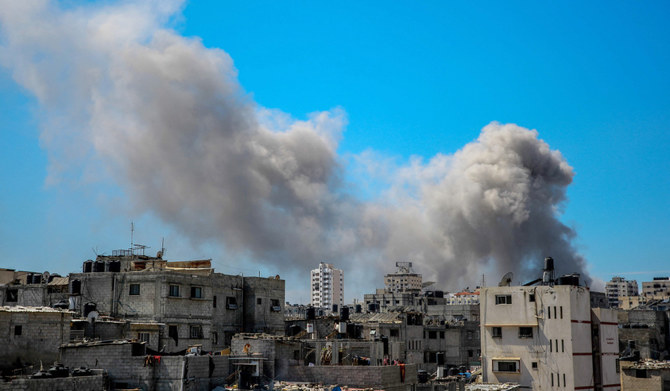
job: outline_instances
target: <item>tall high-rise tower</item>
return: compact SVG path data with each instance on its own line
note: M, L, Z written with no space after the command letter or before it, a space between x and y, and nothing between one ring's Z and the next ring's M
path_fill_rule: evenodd
M338 311L344 303L343 294L343 271L339 269L334 268L332 264L321 262L318 268L311 271L311 277L310 281L311 287L311 305L317 307L325 308L330 311L333 310L333 305L337 305Z

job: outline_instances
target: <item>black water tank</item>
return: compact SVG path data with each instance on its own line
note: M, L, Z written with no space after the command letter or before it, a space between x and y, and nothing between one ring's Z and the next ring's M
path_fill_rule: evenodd
M93 262L92 260L88 260L83 263L83 271L84 273L88 273L92 272Z
M349 319L349 307L345 306L343 306L341 310L340 317L340 321L348 321Z
M71 293L74 294L80 294L81 290L81 284L80 280L73 280L71 284Z
M316 316L316 312L314 307L308 307L306 311L306 316L307 320L314 320Z
M95 311L97 307L95 303L93 303L89 302L84 305L84 317L88 316L88 315L91 311Z
M549 257L546 257L545 259L545 263L544 270L547 271L553 271L554 269L554 262L553 258Z
M575 274L566 275L559 277L558 281L558 285L564 285L579 286L579 281L580 275L575 273Z
M355 308L355 312L358 313L362 313L362 305L358 304L356 304Z
M111 272L120 272L121 266L121 265L120 261L116 260L114 261L110 261L108 264L108 271Z

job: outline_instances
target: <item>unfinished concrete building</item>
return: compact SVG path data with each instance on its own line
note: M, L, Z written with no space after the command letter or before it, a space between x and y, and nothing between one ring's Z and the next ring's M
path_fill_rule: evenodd
M196 344L209 351L222 349L230 345L231 338L236 333L244 331L283 334L284 328L283 316L284 282L279 276L268 278L235 276L215 273L210 260L179 262L168 262L160 256L152 257L134 254L126 250L117 250L110 256L98 256L95 261L90 260L83 263L83 272L70 274L70 307L83 317L95 320L94 324L121 320L126 323L116 338L133 338L146 342L149 349L164 352L178 352Z
M68 278L46 272L41 272L17 271L13 269L0 269L0 305L9 306L42 307L40 306L67 308L68 292Z
M70 325L73 314L68 311L44 307L31 307L13 306L11 307L0 307L0 338L3 342L0 348L0 369L16 368L31 364L37 364L41 361L48 365L59 358L59 347L70 340Z

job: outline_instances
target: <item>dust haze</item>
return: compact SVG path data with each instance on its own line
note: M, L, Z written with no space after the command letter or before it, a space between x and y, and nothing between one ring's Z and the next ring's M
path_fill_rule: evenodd
M346 112L339 108L314 113L301 120L257 104L239 83L233 61L223 50L205 47L198 38L184 37L166 26L184 8L181 2L149 2L63 8L51 1L0 1L0 60L20 85L36 97L40 111L41 143L50 156L48 184L66 187L71 180L81 184L99 177L112 178L137 210L152 213L190 239L220 243L229 254L244 254L281 271L312 268L320 261L329 261L344 269L348 284L357 278L347 270L369 271L388 270L395 261L411 260L427 280L439 281L441 287L460 288L463 280L478 281L485 270L500 272L514 271L520 279L537 277L545 255L555 257L559 273L578 272L589 282L585 261L571 244L576 233L558 219L574 172L562 155L540 139L536 131L510 124L491 123L483 128L478 138L454 153L438 155L426 161L416 158L392 171L389 187L373 200L357 198L344 182L348 166L336 151L347 122ZM373 167L376 163L361 153L360 161Z

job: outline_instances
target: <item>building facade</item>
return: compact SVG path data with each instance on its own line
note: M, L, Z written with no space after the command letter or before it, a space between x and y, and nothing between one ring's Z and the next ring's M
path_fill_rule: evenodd
M638 284L636 280L627 280L622 277L613 277L610 281L606 283L606 294L610 308L615 308L619 307L621 301L630 296L638 296L639 292Z
M484 382L518 382L521 387L536 390L565 389L596 389L621 390L616 371L616 361L618 354L617 322L614 310L599 309L591 310L589 288L574 285L510 286L482 288L480 297L482 369Z
M233 335L243 331L283 334L284 281L277 276L269 278L234 276L214 272L209 260L178 262L168 262L160 258L122 253L116 256L100 256L94 261L84 261L83 273L71 273L70 278L70 308L86 318L96 321L107 317L129 323L117 337L138 339L147 343L147 347L153 350L167 352L179 352L192 345L201 345L204 350L219 350L229 346Z
M420 292L422 288L422 278L421 274L414 273L412 269L412 262L396 262L396 272L385 275L385 290L390 293L413 292Z
M653 281L647 282L642 282L642 294L645 296L670 296L670 277L654 277Z
M318 268L311 271L311 276L310 280L311 288L311 305L315 307L324 308L330 311L336 312L333 306L336 305L338 310L344 305L343 287L343 271L335 268L332 264L321 262Z

